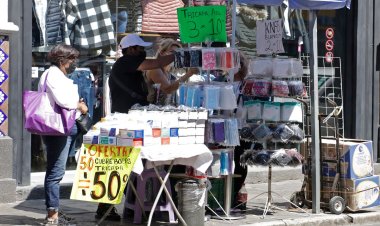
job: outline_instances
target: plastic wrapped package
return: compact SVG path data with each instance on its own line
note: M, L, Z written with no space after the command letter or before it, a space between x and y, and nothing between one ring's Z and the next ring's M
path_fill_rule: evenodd
M263 111L262 116L263 120L270 121L274 121L276 122L280 121L281 117L281 103L275 102L264 102Z
M270 128L266 125L264 124L262 124L260 125L251 132L256 140L261 142L266 141L272 138L272 132Z
M215 120L211 120L212 133L213 137L212 140L213 138L214 143L225 143L225 124L224 119L213 119Z
M228 48L225 48L225 69L227 69L227 70L235 67L234 62L234 58L232 57L234 57L232 49Z
M218 86L210 85L206 85L208 86L204 86L204 102L203 107L207 109L220 109L220 104L219 106L220 100L220 87Z
M304 85L302 81L298 80L293 80L288 82L289 94L289 96L294 97L298 96L302 96L304 92Z
M252 95L258 97L267 97L271 96L271 85L272 85L270 81L266 79L255 79L253 80L252 91Z
M281 104L281 121L294 122L298 122L302 123L303 120L302 107L301 103L297 102L285 102Z
M186 67L190 67L191 57L190 53L190 49L184 49L183 51L184 55L183 60L183 66Z
M187 87L187 85L181 84L179 88L179 105L185 105L186 101Z
M286 154L290 156L292 160L288 163L288 166L298 166L302 164L304 159L304 157L296 150L298 149L293 148L291 149L285 149Z
M225 68L226 63L225 62L226 57L225 56L225 49L223 48L215 48L215 53L216 59L215 57L216 61L215 59L216 62L215 69L219 69L224 70Z
M248 79L246 80L245 81L242 89L242 93L243 95L247 95L249 96L253 95L253 90L254 80L252 79Z
M289 90L288 83L286 81L282 80L272 80L272 95L278 97L285 97L289 96Z
M221 150L220 161L220 175L229 175L229 156L230 154L228 150L223 150L222 152Z
M174 67L177 68L183 68L184 66L184 54L183 49L177 49L175 52Z
M225 134L226 142L225 142L227 146L236 146L240 145L239 135L238 130L238 123L236 118L230 118L225 120Z
M293 130L288 126L285 124L281 124L277 126L273 132L273 141L278 142L287 142L294 134Z
M255 58L249 61L249 77L259 77L272 78L273 70L273 59L271 58Z
M305 135L303 130L299 127L300 126L296 124L292 124L291 126L290 124L290 127L293 131L294 134L293 135L289 140L289 141L294 142L301 142L305 139Z
M278 149L280 150L275 150L273 154L271 155L270 160L270 164L280 166L287 166L292 160L291 156L288 155L285 151L285 149Z
M244 103L244 107L247 108L247 119L250 120L260 120L262 119L263 103L263 102L255 100L253 101L248 101Z
M212 70L216 68L216 53L214 48L202 48L202 69L205 70Z
M190 52L190 67L202 67L202 50L200 49L191 49Z
M300 78L303 74L302 62L300 60L293 58L289 58L287 59L274 59L273 62L273 78Z
M224 85L220 87L220 100L219 104L221 109L227 110L231 110L237 108L236 97L232 85Z
M210 166L207 171L207 175L214 177L218 177L220 174L221 164L220 160L221 152L217 150L212 150L213 160Z

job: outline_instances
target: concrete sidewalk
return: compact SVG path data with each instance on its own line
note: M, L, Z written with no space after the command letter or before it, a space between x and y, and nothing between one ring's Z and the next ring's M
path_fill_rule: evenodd
M218 219L212 219L206 222L205 226L244 225L260 226L265 225L281 226L290 225L304 226L317 225L359 225L365 223L373 223L380 222L380 208L377 207L355 213L346 213L339 215L334 215L329 213L311 214L311 210L304 210L308 213L303 213L294 209L289 209L289 203L284 199L289 199L292 193L300 190L302 183L302 179L289 180L272 183L273 197L273 204L287 211L268 212L264 219L262 217L263 211L266 201L268 184L264 183L246 184L249 196L248 209L245 215L245 219L226 221ZM41 185L43 174L34 174L32 187L35 186L27 196L27 189L19 189L19 193L29 198L16 203L6 204L0 204L0 225L41 225L45 216L45 208L43 199L33 199L33 193L39 193L43 192ZM96 203L87 202L72 200L68 199L73 172L68 172L64 180L64 184L62 187L63 198L61 202L61 209L68 215L75 217L76 221L76 225L96 225L97 223L94 217L97 205ZM130 219L124 219L119 222L103 222L102 225L134 225ZM153 225L178 225L174 224L165 223L165 219L161 220L155 218ZM116 206L121 215L123 212L123 205L121 204Z

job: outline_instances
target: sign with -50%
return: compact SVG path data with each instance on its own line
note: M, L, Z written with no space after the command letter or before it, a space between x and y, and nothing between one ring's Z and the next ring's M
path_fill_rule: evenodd
M217 42L227 42L226 25L226 6L196 6L198 7L193 7L177 8L177 14L181 41L184 43L189 43L210 41Z
M140 149L131 147L110 145L90 144L85 144L80 153L72 190L70 198L78 200L115 204L119 204L122 199L124 190L134 165L140 153Z

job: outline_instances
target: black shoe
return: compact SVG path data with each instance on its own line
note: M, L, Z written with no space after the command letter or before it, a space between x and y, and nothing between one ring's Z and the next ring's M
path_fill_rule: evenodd
M108 209L111 205L109 204L99 204L96 213L95 218L97 219L101 219L104 215ZM117 209L114 207L112 207L111 211L109 213L106 217L105 219L111 221L120 221L121 217L120 216L117 212Z

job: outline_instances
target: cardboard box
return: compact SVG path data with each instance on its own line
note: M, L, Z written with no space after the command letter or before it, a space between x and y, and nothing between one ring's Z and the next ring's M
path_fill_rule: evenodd
M206 120L204 119L198 119L196 122L196 128L205 128L206 122Z
M195 135L198 136L204 136L205 134L205 128L203 127L204 128L201 127L199 128L195 128Z
M373 156L372 141L349 139L340 139L339 144L340 157L341 171L341 177L349 179L356 179L371 176L374 174ZM322 160L336 160L337 158L336 143L335 139L330 140L328 139L323 139L321 146L321 156ZM332 169L335 166L331 164L324 164L327 168L326 167L327 176L334 176L331 170L328 170L328 168Z
M161 128L152 128L152 136L155 137L161 137Z
M170 128L170 137L178 137L179 136L178 133L178 128Z
M117 128L101 127L100 130L100 136L104 136L102 137L109 136L114 137L118 134L118 130Z
M372 207L380 205L380 191L379 187L380 183L380 176L378 175L357 179L338 179L339 186L334 186L334 177L322 177L321 190L321 202L329 203L330 199L335 196L340 196L346 201L346 206L352 211L356 211L361 209L366 208ZM305 196L308 201L312 200L312 182L309 177L305 177L306 181L307 181L305 189Z
M144 138L144 130L132 130L124 129L120 129L119 132L119 136L123 138Z
M162 137L161 140L161 145L169 145L170 143L170 137Z
M143 138L127 138L117 137L116 141L118 146L125 146L134 147L143 146Z
M98 135L94 135L86 134L87 135L83 135L83 143L86 144L99 144L99 137Z
M161 131L161 137L166 138L170 137L170 128L162 128Z
M99 139L99 144L117 145L116 137L106 136L100 136Z
M352 180L344 179L344 186L346 191L343 196L346 202L346 206L351 210L356 211L365 208L372 207L380 205L379 188L380 180L380 176L376 175L374 176Z

